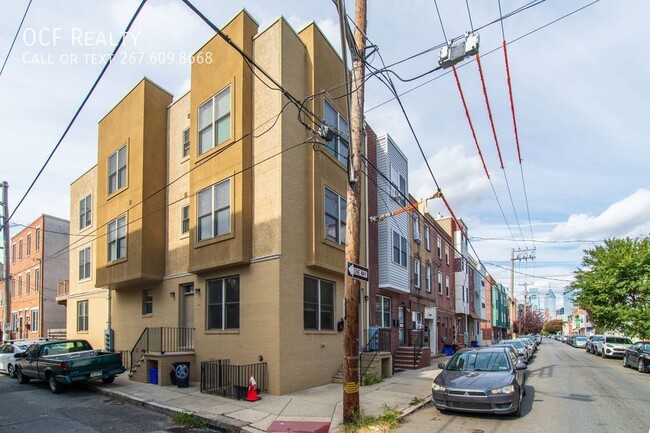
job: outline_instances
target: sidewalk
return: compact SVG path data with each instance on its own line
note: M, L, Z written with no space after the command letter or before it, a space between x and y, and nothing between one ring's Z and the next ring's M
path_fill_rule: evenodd
M198 383L192 383L190 387L160 386L132 381L124 374L117 377L113 384L96 386L100 394L172 416L181 412L187 412L208 420L211 426L235 432L257 433L266 432L341 432L343 388L341 384L329 384L282 396L261 394L261 401L250 402L201 393ZM400 372L378 384L360 387L360 403L366 415L379 415L388 407L397 408L405 416L431 400L431 383L440 371L437 367L437 362L444 362L448 359L443 357L432 360L433 366L417 370Z

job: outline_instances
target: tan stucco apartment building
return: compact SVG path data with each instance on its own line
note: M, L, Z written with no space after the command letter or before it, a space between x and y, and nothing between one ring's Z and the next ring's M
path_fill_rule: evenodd
M190 360L193 380L198 380L199 362L209 359L229 359L231 363L248 364L264 360L268 365L270 394L283 394L330 382L342 364L342 334L336 325L343 319L343 287L348 143L342 135L326 143L304 125L319 129L306 110L348 136L342 60L313 22L296 33L282 17L262 31L245 10L222 28L231 40L295 97L305 102L302 115L286 96L218 35L198 50L191 68L191 91L177 99L148 79L141 80L99 123L97 165L71 186L71 215L80 217L81 201L90 194L92 214L89 228L96 235L72 247L71 286L67 299L69 326L95 340L104 333L108 309L106 288L110 293L110 316L116 350L132 350L147 328L193 329ZM82 275L79 260L84 249L90 249L91 271ZM79 329L79 302L87 301L87 330ZM84 231L74 223L72 233Z

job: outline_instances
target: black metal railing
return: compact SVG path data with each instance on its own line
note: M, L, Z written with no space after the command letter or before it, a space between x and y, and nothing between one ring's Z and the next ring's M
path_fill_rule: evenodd
M203 393L214 394L226 397L240 399L246 398L249 382L251 376L255 379L258 392L268 392L268 368L266 362L243 365L236 365L230 364L230 360L226 359L220 360L210 360L201 362L201 378L200 391Z
M361 382L377 356L379 352L391 352L392 347L391 340L391 330L384 328L372 328L367 331L369 336L367 345L359 352L362 353L374 353L372 357L366 365L361 373L360 378Z
M131 367L135 366L139 357L148 352L157 352L161 354L168 352L190 352L194 351L194 328L183 328L163 327L149 328L144 329L142 333L132 349L130 355Z
M411 338L413 349L413 369L417 369L420 356L425 343L428 343L428 331L422 330L412 330L411 333Z

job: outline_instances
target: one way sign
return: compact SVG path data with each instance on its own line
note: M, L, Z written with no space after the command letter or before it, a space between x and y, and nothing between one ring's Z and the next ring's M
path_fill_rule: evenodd
M358 279L364 281L368 282L368 268L363 267L357 264L348 261L347 266L347 272L350 277Z

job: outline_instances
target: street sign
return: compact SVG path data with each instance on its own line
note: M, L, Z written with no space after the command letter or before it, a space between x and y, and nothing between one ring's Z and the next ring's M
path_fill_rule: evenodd
M347 273L350 277L364 281L368 282L368 268L363 267L357 264L348 261L347 266Z

